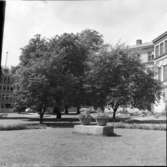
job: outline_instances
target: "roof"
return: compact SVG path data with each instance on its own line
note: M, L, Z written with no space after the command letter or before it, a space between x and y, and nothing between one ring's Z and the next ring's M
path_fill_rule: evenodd
M165 36L167 36L167 31L165 32L154 39L153 42L154 43L158 41L164 37Z
M152 47L153 45L153 43L151 42L146 42L148 43L144 43L142 44L129 46L129 49L142 48Z

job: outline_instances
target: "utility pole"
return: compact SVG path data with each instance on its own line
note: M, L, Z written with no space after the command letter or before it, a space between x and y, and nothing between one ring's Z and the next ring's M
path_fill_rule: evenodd
M6 52L5 64L5 68L7 68L8 55L8 52Z
M4 28L5 14L6 1L0 1L0 81L1 79L2 69L1 65L2 55L3 41L3 36Z

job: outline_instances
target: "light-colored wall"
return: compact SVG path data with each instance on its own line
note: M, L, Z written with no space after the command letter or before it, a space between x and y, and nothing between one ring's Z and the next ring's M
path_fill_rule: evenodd
M154 43L154 51L155 57L154 62L155 72L155 76L154 74L155 79L161 78L160 79L160 80L162 83L162 96L161 100L163 100L165 104L166 102L167 104L167 81L164 81L164 66L166 66L167 64L167 53L165 49L165 41L167 41L167 35L165 35L162 39ZM163 51L162 55L160 55L160 44L163 43L164 43ZM159 54L160 56L158 57L156 57L156 46L159 46ZM160 74L158 74L158 68L162 69L160 70Z
M142 53L141 55L140 53L140 58L142 63L147 63L148 61L148 53Z

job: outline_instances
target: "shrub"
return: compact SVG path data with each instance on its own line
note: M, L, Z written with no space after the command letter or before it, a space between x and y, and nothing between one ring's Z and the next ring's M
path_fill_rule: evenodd
M92 116L90 114L90 110L87 109L85 110L79 114L79 119L82 125L89 125L92 120Z
M0 125L0 131L16 130L33 129L42 129L47 127L45 125L33 124L15 124L13 125Z
M96 119L97 125L101 126L105 126L107 124L108 120L108 116L104 113L98 113L96 117Z

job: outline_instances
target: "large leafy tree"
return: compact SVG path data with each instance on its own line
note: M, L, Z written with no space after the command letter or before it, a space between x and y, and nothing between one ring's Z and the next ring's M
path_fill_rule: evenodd
M100 50L98 55L94 58L94 62L88 78L90 94L90 98L91 103L104 109L105 104L110 104L113 109L113 116L114 120L117 109L121 106L126 106L128 105L136 107L140 109L150 109L151 104L154 103L157 98L159 98L160 92L160 83L154 79L152 73L148 72L136 57L129 56L127 48L123 45L116 45L116 46Z
M65 33L61 35L58 35L47 41L39 35L37 35L22 49L22 53L20 58L21 62L17 68L13 69L17 85L19 85L19 89L16 92L16 104L19 104L23 108L29 106L36 108L40 115L40 119L42 123L43 116L48 106L53 106L56 110L57 106L62 107L66 107L74 106L78 107L82 105L89 105L98 106L102 108L107 104L110 104L113 108L113 119L118 108L123 105L129 105L144 109L150 109L150 104L154 102L159 95L160 85L155 79L154 81L152 74L146 71L143 65L134 57L129 56L128 49L120 45L113 47L109 47L108 45L104 45L102 36L97 32L93 30L85 30L77 34L69 33Z
M20 64L12 70L14 78L15 78L15 87L14 92L16 97L15 106L16 110L23 110L28 107L33 107L39 113L40 117L40 122L42 122L43 116L50 101L49 89L49 83L43 71L46 69L50 55L47 48L48 48L48 44L46 40L39 35L35 35L23 49L22 47L22 53L20 57Z
M59 36L58 35L48 41L47 41L38 34L34 36L24 48L22 48L22 53L20 57L20 63L18 67L14 71L16 80L15 84L19 85L19 90L16 90L17 99L15 104L22 108L21 109L29 106L34 107L38 110L42 122L43 116L47 106L51 105L55 107L59 106L59 108L62 106L68 107L69 106L76 106L78 107L83 104L84 98L84 92L83 85L85 77L85 71L87 66L86 61L90 53L90 49L85 45L83 41L78 34L69 34L65 33ZM88 40L88 36L85 40ZM95 48L95 44L91 44L94 45Z
M50 44L50 49L54 55L53 57L56 57L56 59L59 59L59 65L62 66L58 69L60 70L62 75L67 77L65 81L64 79L63 90L63 102L67 112L67 106L74 106L78 108L78 110L80 106L84 104L85 95L84 88L85 77L88 65L90 53L91 53L99 48L101 43L103 41L101 36L95 31L86 30L82 32L77 34L69 34L65 33L62 35L51 39Z

